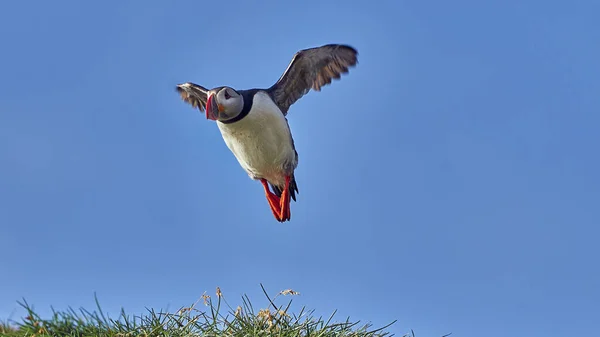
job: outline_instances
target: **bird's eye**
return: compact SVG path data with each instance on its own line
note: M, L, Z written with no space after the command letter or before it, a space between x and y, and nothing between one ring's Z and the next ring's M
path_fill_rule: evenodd
M230 95L228 91L229 90L225 90L225 91L224 95L226 100L227 100L232 97Z

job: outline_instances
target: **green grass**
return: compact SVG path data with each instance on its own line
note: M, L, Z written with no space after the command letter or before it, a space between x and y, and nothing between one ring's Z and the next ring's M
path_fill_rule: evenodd
M283 290L272 299L263 288L268 304L266 308L255 310L247 296L242 297L241 305L234 308L228 303L218 287L214 298L205 294L195 303L189 307L182 308L173 313L149 311L142 316L129 316L122 310L116 319L109 318L103 312L96 298L96 311L90 311L83 309L76 311L70 308L62 312L53 311L52 318L42 319L26 301L18 302L27 312L27 316L20 322L9 321L0 324L0 336L96 336L100 337L109 336L149 336L233 336L292 336L296 337L311 336L327 337L340 336L371 337L380 336L393 336L384 330L395 322L374 330L371 324L361 325L348 319L341 322L334 322L335 311L328 319L313 316L314 311L307 311L304 307L297 313L290 313L291 299L284 305L279 306L274 303L279 297L298 295L294 290Z

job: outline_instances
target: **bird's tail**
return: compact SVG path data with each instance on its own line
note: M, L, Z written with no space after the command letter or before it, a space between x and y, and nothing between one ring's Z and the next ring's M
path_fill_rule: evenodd
M293 173L290 179L289 190L290 196L295 202L296 200L296 193L299 193L296 181L294 176ZM279 197L281 197L283 190L284 186L280 187L274 185L270 183L269 183L274 193Z

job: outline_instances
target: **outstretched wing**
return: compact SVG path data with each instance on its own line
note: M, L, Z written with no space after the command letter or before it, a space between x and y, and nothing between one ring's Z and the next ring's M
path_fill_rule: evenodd
M285 116L290 106L312 89L316 91L320 91L322 87L332 82L332 79L339 79L341 75L348 72L350 67L354 66L358 63L357 58L358 53L355 49L347 45L329 44L320 47L302 50L297 52L286 70L281 77L268 91Z
M189 82L177 85L176 90L180 93L182 100L193 106L194 108L198 108L201 112L205 112L206 108L207 98L207 94L209 90L199 85Z

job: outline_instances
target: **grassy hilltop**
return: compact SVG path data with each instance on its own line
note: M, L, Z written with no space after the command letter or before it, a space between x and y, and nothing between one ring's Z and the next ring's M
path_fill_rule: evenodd
M327 320L320 317L314 317L312 311L307 311L303 308L297 313L289 312L291 299L285 305L277 306L274 301L280 296L297 295L298 293L290 289L281 291L272 299L264 292L269 304L267 308L255 310L247 296L242 297L242 304L234 308L228 303L218 287L214 298L205 294L195 303L189 307L182 308L173 313L149 311L143 316L129 316L122 310L118 318L114 319L106 317L96 299L97 309L94 311L69 309L62 312L54 311L50 319L41 319L26 301L20 302L28 314L19 322L0 322L0 336L12 337L21 336L96 336L100 337L127 336L170 336L174 337L189 336L309 336L331 337L336 336L353 336L358 337L393 336L384 330L395 322L378 329L371 329L371 325L348 321L334 322L335 311Z

